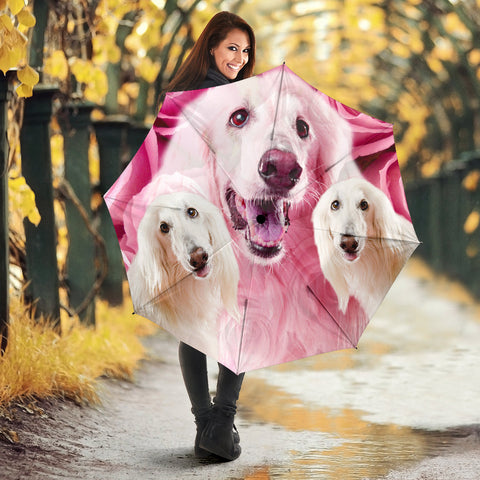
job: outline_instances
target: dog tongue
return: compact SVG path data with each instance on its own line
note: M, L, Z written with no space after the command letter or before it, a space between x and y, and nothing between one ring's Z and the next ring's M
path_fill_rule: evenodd
M266 247L271 247L277 245L282 239L286 230L285 223L285 219L283 211L283 204L280 202L266 200L262 201L246 201L245 206L245 214L249 230L249 236L251 241L259 245Z

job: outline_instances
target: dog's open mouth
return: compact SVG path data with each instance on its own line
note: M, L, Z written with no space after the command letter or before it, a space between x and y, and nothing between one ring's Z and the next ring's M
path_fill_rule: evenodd
M245 230L245 237L250 252L262 258L268 259L276 256L282 251L282 241L284 236L288 229L289 223L288 213L289 203L282 198L245 200L241 197L230 187L226 192L226 198L230 211L233 227L237 230Z
M193 275L198 278L205 278L209 275L210 271L210 266L209 264L205 264L205 265L201 267L194 270L193 271Z
M344 252L344 254L343 254L345 259L350 262L354 262L358 258L358 254L354 253L350 253Z
M361 249L358 238L352 234L346 233L341 235L339 247L342 252L344 259L349 262L355 262L359 257Z

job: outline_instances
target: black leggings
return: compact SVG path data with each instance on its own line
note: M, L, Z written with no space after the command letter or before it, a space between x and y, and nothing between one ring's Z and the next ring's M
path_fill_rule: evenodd
M192 347L180 341L179 350L179 357L181 369L188 395L192 405L192 412L196 415L200 415L210 409L211 405L211 400L208 382L207 361L206 355ZM237 375L223 365L219 363L219 374L218 374L216 395L214 399L214 404L231 409L235 412L237 402L244 377L244 373Z

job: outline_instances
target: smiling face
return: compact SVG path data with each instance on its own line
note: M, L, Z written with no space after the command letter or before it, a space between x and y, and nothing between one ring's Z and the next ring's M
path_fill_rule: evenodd
M216 67L220 73L230 80L235 80L241 70L249 60L250 46L250 41L247 33L239 29L232 29L227 35L216 47L212 48L211 53L213 55Z

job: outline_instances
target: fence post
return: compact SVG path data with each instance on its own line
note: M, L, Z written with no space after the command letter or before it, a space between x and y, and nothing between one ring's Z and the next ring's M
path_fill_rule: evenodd
M9 305L9 231L8 208L8 155L7 124L8 102L12 92L12 85L9 80L9 76L0 72L0 354L4 353L7 345L8 337Z
M22 172L27 182L35 194L36 205L42 218L38 226L33 225L27 218L24 223L26 242L26 266L29 283L26 290L26 298L34 303L36 316L42 315L49 320L54 328L60 329L59 287L56 251L56 235L53 196L51 154L49 126L52 112L52 97L57 93L59 89L49 86L42 85L35 88L33 96L25 100L24 120L20 135L22 162Z
M126 151L126 141L129 123L125 118L111 118L94 122L95 131L99 150L100 164L100 194L105 194L119 176L123 168L122 159ZM99 294L112 305L120 305L123 301L123 293L122 286L124 274L124 268L119 245L112 221L104 201L99 209L100 223L99 230L104 240L106 249L108 265L108 272Z
M433 268L437 271L441 271L444 265L442 226L441 227L442 220L438 212L442 210L443 202L443 179L441 175L437 175L429 178L428 189L429 196L428 197L428 237L430 241L430 244L427 249L429 256L429 260Z
M461 206L462 200L462 189L461 185L462 179L465 174L465 165L453 160L442 171L444 189L442 194L443 202L443 206L436 215L441 218L442 228L442 235L444 239L443 250L443 257L444 261L443 270L448 274L454 278L458 278L463 281L465 280L462 275L466 258L464 245L465 243L465 236L463 230L462 210Z
M468 287L474 294L478 298L480 298L480 225L472 232L462 232L465 239L464 246L465 250L464 254L466 267L463 272L464 280ZM462 194L462 199L464 199L462 221L462 229L469 214L473 211L480 213L480 181L473 190L468 190L463 183L465 175L460 186ZM480 151L466 153L463 155L466 168L466 172L480 171Z
M129 125L127 140L129 155L129 160L133 158L144 141L151 127L148 126L142 123L133 123Z
M91 185L89 171L88 155L91 121L90 116L95 105L91 103L67 104L57 115L64 139L65 167L65 179L67 183L65 194L66 221L69 238L69 245L66 263L67 275L66 280L70 305L78 314L82 322L89 325L95 325L95 306L93 290L96 280L95 253L95 241L88 229L85 222L92 223L91 204Z
M414 227L418 238L422 243L415 252L415 255L418 255L426 259L428 258L428 249L430 245L429 226L430 218L428 213L429 195L427 182L423 179L415 179L405 184L405 191L408 202L409 210ZM426 244L428 248L424 248Z

